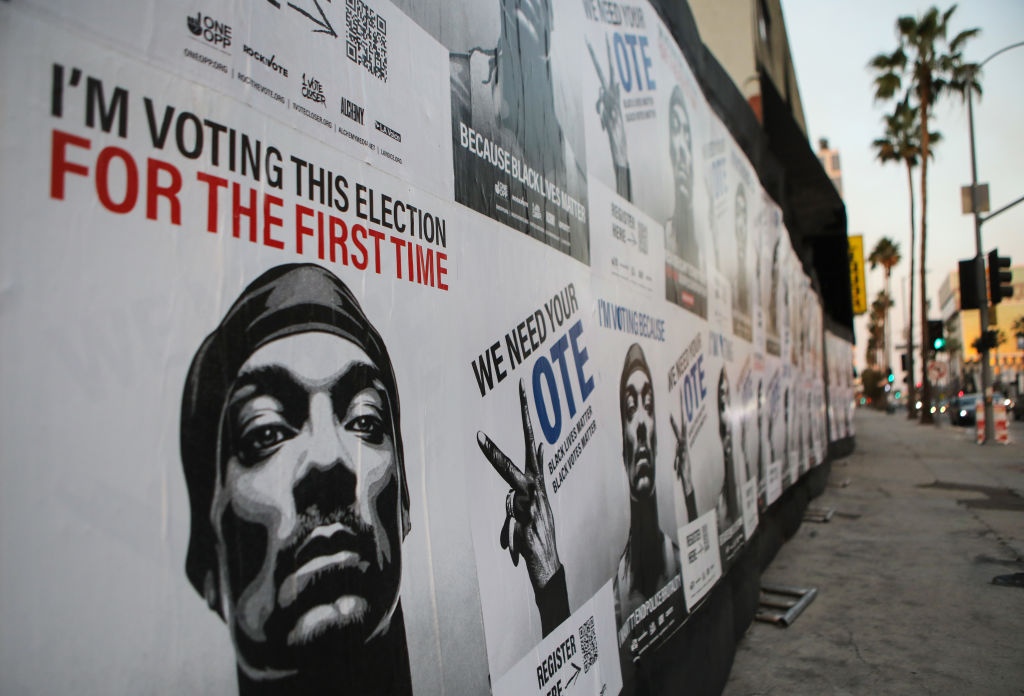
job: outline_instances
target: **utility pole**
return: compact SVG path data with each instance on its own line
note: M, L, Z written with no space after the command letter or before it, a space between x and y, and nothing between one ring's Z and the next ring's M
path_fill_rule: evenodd
M1023 197L987 216L982 217L979 207L974 125L973 118L973 85L978 72L984 64L1006 51L1024 45L1024 41L1004 47L992 54L975 66L967 86L967 96L971 169L971 199L974 222L976 249L975 262L981 333L981 384L983 397L985 424L984 443L994 442L994 417L992 403L991 370L989 362L989 345L986 337L989 323L989 306L984 258L982 251L981 227L982 223L1023 200Z

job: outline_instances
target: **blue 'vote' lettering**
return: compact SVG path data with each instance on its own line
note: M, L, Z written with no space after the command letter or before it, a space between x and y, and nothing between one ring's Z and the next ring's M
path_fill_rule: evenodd
M614 52L620 80L624 91L628 93L632 91L635 83L637 91L654 90L656 85L650 74L652 62L646 53L648 42L647 37L630 34L623 34L616 32L613 38ZM636 52L639 45L639 58ZM641 65L644 69L641 77Z
M700 355L683 377L683 390L684 406L687 422L691 424L707 394L705 375L703 364L703 355Z
M594 390L593 377L584 375L583 367L589 358L587 349L581 346L579 340L583 330L581 319L577 321L571 328L555 342L550 351L550 360L545 356L540 356L534 364L532 379L532 388L536 410L546 441L553 445L560 437L563 422L562 411L562 397L565 399L570 420L575 415L578 409L570 377L570 367L574 367L574 371L581 406ZM550 410L544 397L542 388L546 388L550 404ZM556 376L553 363L558 366L559 380ZM567 354L571 355L572 365L568 362Z

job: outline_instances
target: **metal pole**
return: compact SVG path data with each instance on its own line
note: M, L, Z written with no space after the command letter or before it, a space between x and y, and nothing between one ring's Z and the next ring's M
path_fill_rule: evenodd
M984 443L994 442L994 421L992 404L991 371L989 363L989 349L984 339L989 323L987 287L984 260L982 253L981 226L983 219L978 209L975 140L973 117L973 86L978 72L983 65L1004 52L1024 45L1024 40L1001 48L977 64L967 84L967 94L972 180L971 196L975 230L976 252L975 260L978 289L981 336L983 340L981 376L985 421Z
M984 258L982 252L981 226L982 221L978 203L977 184L977 173L973 116L973 102L971 85L974 81L976 71L968 82L967 95L972 184L971 197L975 231L976 251L975 260L979 306L981 337L981 384L983 397L985 424L983 444L994 441L994 418L992 405L991 382L989 359L989 347L985 339L989 321L987 287Z
M1024 201L1024 196L1021 196L1010 203L989 214L982 217L980 222L986 222L1005 211Z

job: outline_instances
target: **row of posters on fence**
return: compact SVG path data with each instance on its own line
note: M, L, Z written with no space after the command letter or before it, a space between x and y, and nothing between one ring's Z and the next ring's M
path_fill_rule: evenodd
M853 415L855 406L856 388L854 381L853 351L850 343L827 330L825 335L826 347L826 362L828 370L827 400L828 404L829 442L835 442L854 437Z
M850 344L825 345L822 307L752 166L710 109L673 38L647 2L508 0L479 3L300 0L68 3L57 0L0 2L2 79L0 287L4 287L1 352L0 626L0 674L4 689L19 693L363 693L630 694L635 670L683 626L756 529L759 514L849 431L824 377L840 382Z

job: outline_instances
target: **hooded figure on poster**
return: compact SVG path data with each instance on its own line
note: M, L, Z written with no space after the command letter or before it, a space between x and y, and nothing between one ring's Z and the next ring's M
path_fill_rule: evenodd
M659 528L655 470L657 454L654 387L650 370L642 348L634 342L627 351L619 384L620 419L622 430L622 457L629 488L630 524L626 545L619 559L613 585L616 621L619 631L619 645L623 663L640 659L644 653L660 644L677 630L687 616L682 593L679 543ZM688 457L684 435L677 438L674 468L678 472L686 466L683 460Z
M732 394L725 366L720 369L717 387L719 436L721 441L724 471L724 478L721 492L716 506L722 562L727 565L738 552L744 540L740 502L741 492L737 475L737 460L743 457L741 432L736 421L736 410L732 404ZM741 463L738 468L745 471L745 465Z
M181 455L190 500L192 525L185 572L196 590L227 625L235 650L240 693L330 693L343 683L359 693L411 693L409 661L400 595L403 540L411 529L396 380L385 344L350 289L329 271L313 264L290 264L268 270L245 289L196 352L186 380L181 412Z
M677 84L671 93L668 118L668 141L674 197L673 212L665 224L666 273L666 299L688 309L701 316L707 316L707 287L704 275L704 255L698 238L694 208L694 160L693 123L681 87Z

